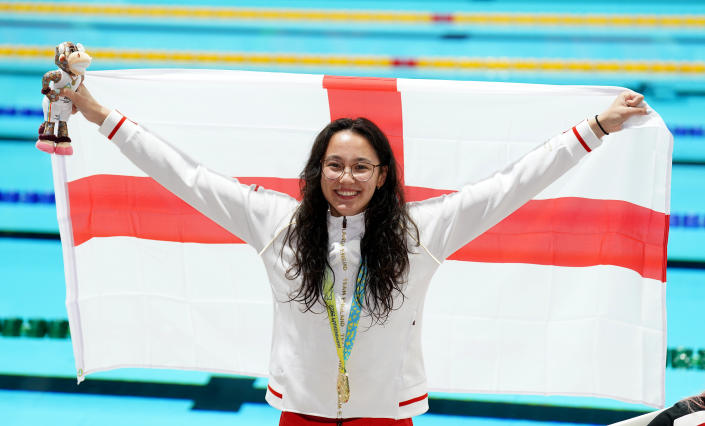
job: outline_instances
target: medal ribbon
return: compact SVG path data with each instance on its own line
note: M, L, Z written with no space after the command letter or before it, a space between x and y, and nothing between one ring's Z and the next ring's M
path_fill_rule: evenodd
M364 295L368 273L365 260L363 260L358 273L351 307L346 329L344 341L342 341L342 334L340 333L339 320L333 289L333 282L330 271L326 272L323 289L323 298L326 305L329 320L340 363L340 373L344 374L347 372L346 367L346 362L350 355L354 342L361 313L360 301ZM342 304L340 314L342 315Z

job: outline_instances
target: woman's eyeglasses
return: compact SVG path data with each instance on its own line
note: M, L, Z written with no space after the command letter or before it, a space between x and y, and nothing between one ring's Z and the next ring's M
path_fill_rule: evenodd
M322 174L328 179L333 180L337 180L341 179L348 168L341 161L335 160L322 160ZM364 182L370 180L376 167L382 166L379 164L376 165L365 162L358 162L349 167L351 176L357 181Z

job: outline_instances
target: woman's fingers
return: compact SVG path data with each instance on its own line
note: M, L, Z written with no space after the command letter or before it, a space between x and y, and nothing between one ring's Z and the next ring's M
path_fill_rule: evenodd
M644 100L644 95L631 91L625 91L623 93L625 97L625 106L622 110L622 112L625 116L625 119L635 115L643 115L648 113L646 106L641 106Z
M636 93L635 92L635 96L633 96L630 100L629 105L632 106L636 106L640 104L644 99L644 96L640 94Z
M91 95L87 88L83 85L78 88L76 92L70 90L64 89L61 91L61 95L65 96L71 100L76 108L82 113L87 120L99 125L101 125L109 113L109 110L97 102Z
M88 89L87 89L85 85L81 85L77 90L77 94L78 93L85 98L95 102L95 100Z
M648 114L648 109L645 107L629 107L625 112L629 118L630 117L636 115L643 115Z
M71 100L76 107L80 109L80 105L81 107L82 100L79 95L77 95L74 91L67 89L62 89L59 93L60 96L62 96L66 97Z
M61 89L59 93L60 96L64 96L67 97L73 101L75 97L75 92L71 90L67 89Z

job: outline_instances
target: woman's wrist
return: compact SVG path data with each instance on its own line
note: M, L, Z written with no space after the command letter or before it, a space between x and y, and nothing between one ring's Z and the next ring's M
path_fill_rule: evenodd
M102 125L107 118L111 111L107 108L101 105L95 121L93 122L99 126L103 126Z
M602 137L606 135L606 134L597 123L598 117L596 116L592 116L594 117L588 118L588 123L590 127L593 132L598 138L602 139Z

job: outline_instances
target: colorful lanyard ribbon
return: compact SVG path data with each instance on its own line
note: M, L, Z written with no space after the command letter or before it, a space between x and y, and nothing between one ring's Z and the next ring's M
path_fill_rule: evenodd
M365 289L368 273L366 262L363 261L360 267L356 281L355 290L346 329L346 333L344 339L339 326L339 315L337 310L333 288L333 282L330 271L327 271L324 282L323 291L323 298L326 305L330 324L339 359L339 371L337 387L339 404L348 402L350 393L346 366L346 362L350 355L356 336L357 329L360 318L361 310L360 302L364 296ZM341 303L341 310L340 315L342 315L343 306Z

